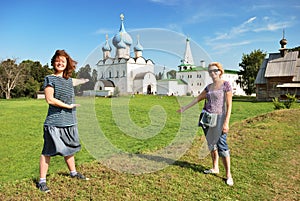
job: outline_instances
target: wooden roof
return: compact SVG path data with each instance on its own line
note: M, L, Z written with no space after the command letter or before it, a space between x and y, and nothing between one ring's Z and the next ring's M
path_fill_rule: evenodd
M268 59L264 59L262 64L257 75L255 82L255 84L266 84L267 81L266 80L265 75L264 77L266 69L266 68L268 61Z
M269 54L269 58L264 60L260 68L255 81L255 84L266 84L267 81L266 78L277 77L293 77L292 80L294 82L300 82L300 59L298 58L299 52L297 51L293 51L291 52L287 52L283 58L280 53L273 53Z
M282 58L280 53L273 53L269 55L269 60L266 69L265 76L266 78L271 77L278 77L295 76L296 67L298 56L298 51L295 51L291 52L287 52L284 57L283 56Z

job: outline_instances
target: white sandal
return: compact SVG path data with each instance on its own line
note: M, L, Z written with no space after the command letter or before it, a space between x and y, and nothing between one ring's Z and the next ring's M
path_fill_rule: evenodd
M204 174L219 174L219 172L215 172L211 169L207 169L209 170L204 170Z
M227 185L232 186L233 186L234 182L233 183L233 178L231 177L229 178L227 178L226 183Z

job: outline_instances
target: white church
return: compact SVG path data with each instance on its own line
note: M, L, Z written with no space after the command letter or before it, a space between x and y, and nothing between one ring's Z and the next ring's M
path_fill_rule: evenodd
M121 23L119 31L112 39L112 43L116 49L114 58L111 55L112 47L109 45L108 36L106 38L106 42L102 48L103 53L103 57L97 64L98 81L97 82L94 89L100 93L103 92L103 94L112 95L117 89L120 95L125 95L137 93L144 94L154 94L157 90L157 81L154 73L154 69L155 65L151 59L145 59L142 54L143 52L143 48L139 41L139 38L137 38L137 43L134 47L134 54L133 58L130 54L131 46L133 42L132 38L126 31L124 25L124 17L125 16L121 15Z
M98 75L98 80L95 85L94 90L97 96L111 96L117 93L120 95L143 94L171 95L178 96L182 96L186 95L197 96L211 80L208 74L204 61L201 61L201 66L195 66L194 63L191 49L189 39L186 39L186 45L184 55L178 70L176 73L176 79L168 79L166 69L162 72L162 79L157 80L155 74L155 63L150 59L143 58L143 49L138 36L135 46L133 47L134 55L130 56L131 46L133 45L133 41L130 35L126 31L124 25L124 15L120 14L121 22L119 32L112 38L112 43L115 48L115 55L111 56L112 49L109 43L108 36L106 36L106 41L102 48L103 55L101 60L97 62L96 67ZM231 71L225 70L223 78L231 83L234 95L245 95L244 91L239 86L236 82L238 78L237 71Z

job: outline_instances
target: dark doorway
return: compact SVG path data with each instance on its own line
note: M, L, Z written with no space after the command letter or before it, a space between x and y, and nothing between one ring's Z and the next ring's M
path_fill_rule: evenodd
M152 94L151 89L151 85L148 85L147 88L147 94Z

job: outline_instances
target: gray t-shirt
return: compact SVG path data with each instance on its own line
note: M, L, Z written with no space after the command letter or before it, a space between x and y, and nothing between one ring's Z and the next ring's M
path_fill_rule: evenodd
M67 104L74 104L75 100L74 99L74 90L72 80L72 78L66 79L65 78L53 75L49 75L45 77L43 88L44 86L44 90L47 86L53 87L54 89L54 98L55 98ZM76 108L70 109L57 107L52 105L49 105L48 112L44 125L62 127L71 126L77 124L76 113Z

